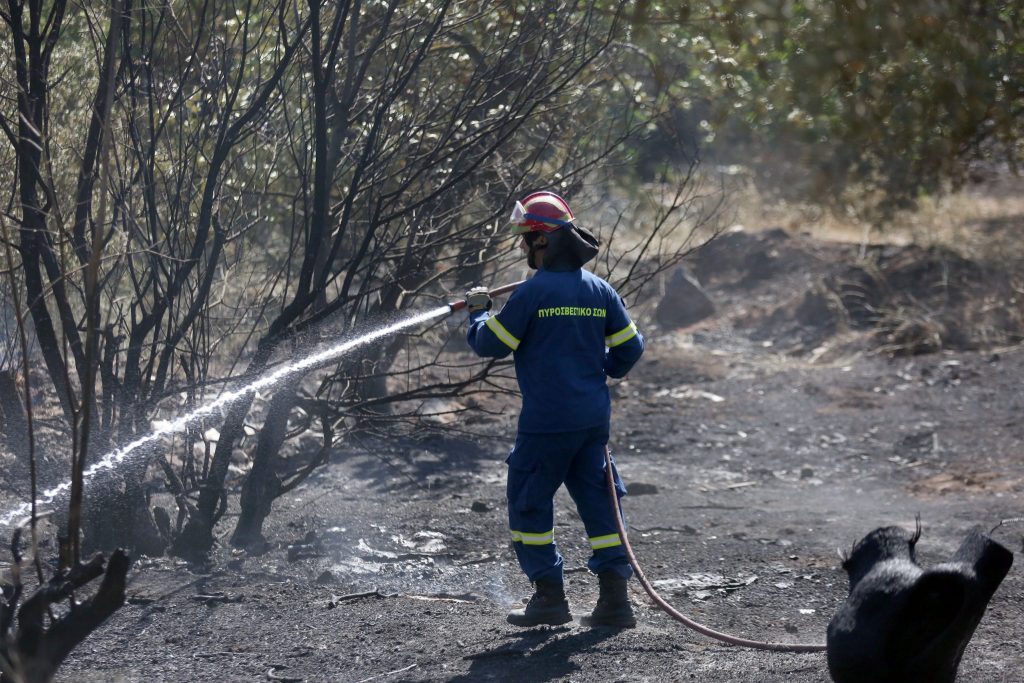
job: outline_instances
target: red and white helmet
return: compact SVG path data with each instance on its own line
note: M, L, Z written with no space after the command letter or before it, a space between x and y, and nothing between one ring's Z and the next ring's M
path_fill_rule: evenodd
M510 220L513 225L512 232L518 234L538 231L545 232L552 232L564 226L572 225L575 218L567 202L559 195L546 191L540 191L529 194L522 201L517 201Z

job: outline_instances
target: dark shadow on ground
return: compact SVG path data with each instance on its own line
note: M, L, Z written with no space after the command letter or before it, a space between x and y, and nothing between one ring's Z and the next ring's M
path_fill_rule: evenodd
M369 483L370 487L393 494L412 488L422 488L431 476L430 490L462 489L463 483L451 475L457 472L461 478L479 472L481 461L495 459L494 450L467 436L448 437L437 435L421 439L364 439L339 451L334 461L367 456L352 463L356 478ZM509 436L508 445L515 439Z
M568 628L536 629L510 635L507 642L497 647L477 653L467 655L463 658L472 662L468 671L463 675L450 679L454 683L469 683L482 680L513 681L517 680L542 681L560 680L582 670L579 665L570 660L572 656L595 650L600 643L616 635L619 631L615 629L592 629L575 632Z

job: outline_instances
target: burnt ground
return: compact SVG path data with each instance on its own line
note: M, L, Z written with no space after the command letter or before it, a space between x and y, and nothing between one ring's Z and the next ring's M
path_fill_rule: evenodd
M969 529L1020 515L1024 498L1023 349L1020 345L1016 301L999 293L1016 272L917 247L874 250L869 266L855 266L855 246L818 243L777 232L733 234L689 266L701 277L718 310L714 317L682 330L659 324L652 308L635 307L650 346L629 379L614 384L613 447L631 495L624 500L633 546L648 576L681 611L715 628L755 639L819 643L847 588L838 553L877 526L923 524L918 556L924 565L946 560ZM453 423L444 436L421 444L381 443L338 452L333 463L277 504L267 533L274 547L260 556L220 548L212 566L200 572L168 558L140 559L133 570L128 604L72 654L60 676L65 681L305 680L310 681L828 681L824 655L765 653L717 644L678 625L652 605L635 581L631 586L641 625L633 631L587 630L578 625L520 630L505 624L504 611L530 591L508 547L504 507L504 457L512 439L512 400L502 417L480 419L469 438ZM1024 580L1016 565L997 592L962 661L960 681L1020 681ZM555 533L566 558L568 591L576 617L588 612L596 597L596 579L585 572L585 535L564 491L559 496ZM1024 524L1006 524L993 537L1017 553Z

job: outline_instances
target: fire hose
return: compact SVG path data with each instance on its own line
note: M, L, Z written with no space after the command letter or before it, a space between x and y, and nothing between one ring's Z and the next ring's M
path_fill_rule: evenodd
M818 652L826 650L826 644L811 644L768 642L746 639L717 631L689 618L677 610L660 596L647 579L630 545L625 527L614 480L614 471L610 451L606 446L605 457L606 479L616 521L618 532L630 564L633 569L640 584L655 603L671 617L689 628L715 640L742 647L780 652Z
M710 638L740 647L780 652L820 652L826 650L826 644L812 644L769 642L746 639L714 630L689 618L677 610L658 594L646 577L630 545L625 527L614 480L614 471L610 451L606 446L605 457L606 479L616 521L618 533L630 564L639 582L651 599L656 604L672 618L689 628ZM491 297L509 293L525 282L524 280L496 288L488 292ZM452 313L461 310L468 304L464 299L448 303Z

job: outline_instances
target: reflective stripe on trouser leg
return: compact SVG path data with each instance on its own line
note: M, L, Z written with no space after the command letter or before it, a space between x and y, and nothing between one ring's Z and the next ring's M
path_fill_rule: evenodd
M511 530L513 548L520 566L527 575L532 583L539 579L557 582L562 582L563 559L555 544L553 530L544 533L534 534L515 530Z
M613 509L608 493L604 462L604 451L607 441L607 432L600 438L596 438L588 442L575 459L566 476L565 484L576 504L587 531L593 554L588 562L588 568L595 573L614 571L628 578L633 573L624 548L619 537ZM620 500L626 492L613 461L613 471L617 494Z
M532 583L539 579L556 582L562 582L563 559L555 543L553 529L542 533L532 533L515 530L511 530L513 548L520 566ZM522 524L524 520L520 518L517 523Z
M618 533L617 533L595 537L591 537L588 539L591 547L594 550L598 550L615 546L621 545L621 539Z
M526 545L540 546L554 543L554 530L542 533L532 533L515 530L511 530L512 542L520 542Z

